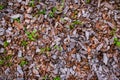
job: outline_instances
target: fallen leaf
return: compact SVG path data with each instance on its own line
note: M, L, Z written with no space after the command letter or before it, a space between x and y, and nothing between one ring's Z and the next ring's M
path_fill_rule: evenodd
M18 23L16 20L14 23L14 26L18 28L18 30L23 29L23 24L22 23Z

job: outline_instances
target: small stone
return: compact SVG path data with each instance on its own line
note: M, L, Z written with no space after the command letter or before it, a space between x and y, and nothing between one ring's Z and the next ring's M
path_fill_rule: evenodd
M18 57L22 57L22 51L20 49L18 52Z
M33 69L33 73L37 75L38 73L39 75L38 69L37 71L34 67Z
M16 14L10 17L13 18L13 19L21 17L21 14Z
M103 61L107 66L108 59L107 55L104 53L103 56Z
M54 74L58 74L58 69L56 69L54 70L53 71Z
M23 75L23 72L21 66L18 65L17 67L17 71L22 75Z
M1 28L0 29L0 36L4 35L5 29Z
M28 14L25 14L26 19L27 18L31 18L29 19L33 18L32 15Z
M103 43L101 43L101 44L97 46L96 50L98 51L103 47Z
M85 31L85 35L87 40L89 39L89 35L90 35L88 31Z
M3 41L0 40L0 45L3 45Z
M6 75L9 75L10 71L10 69L8 68L4 71Z
M20 3L22 0L16 0Z
M32 11L32 7L30 7L27 9L27 13L31 13Z
M79 62L81 61L81 58L79 54L76 54L76 57Z
M38 52L39 54L40 50L37 46L36 51L37 54Z
M55 55L52 56L53 59L57 59L57 56Z
M0 48L0 53L4 53L5 48L4 50L4 48Z

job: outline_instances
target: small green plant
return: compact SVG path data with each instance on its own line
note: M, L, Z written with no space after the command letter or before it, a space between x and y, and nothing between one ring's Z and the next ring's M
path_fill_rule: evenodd
M6 56L1 59L0 60L0 65L4 65L11 66L12 64L10 61L12 57L12 55L8 55Z
M20 22L20 18L14 18L13 20L18 22L19 24Z
M53 18L55 14L55 13L57 10L56 6L55 8L54 6L51 11L49 13L49 17Z
M4 43L4 47L7 47L9 44L6 40Z
M60 51L62 51L62 47L57 45L55 45L54 48Z
M20 63L20 66L23 67L23 66L28 64L28 62L24 60L23 59Z
M52 50L51 49L49 46L45 47L40 49L40 53L44 53Z
M0 5L0 10L4 9L4 6L2 5Z
M21 42L21 46L22 46L26 47L28 43L28 42L24 40L22 41Z
M49 78L47 75L43 77L43 80L48 80Z
M0 58L0 65L3 65L4 64L4 60L1 60Z
M60 77L57 76L58 77L56 77L52 80L61 80Z
M44 53L45 52L45 48L41 48L40 51L40 53Z
M35 0L31 0L29 3L30 8L31 7L34 7L35 5Z
M37 36L36 32L38 31L35 30L31 32L26 31L27 37L30 39L28 40L34 41L35 40Z
M44 9L40 11L38 11L38 14L42 14L45 15L46 14L46 10Z
M111 30L110 35L115 35L115 34L117 30L117 28L115 28Z
M120 47L120 40L119 42L118 38L114 38L114 44L119 47Z
M49 13L49 17L52 18L54 17L54 14L51 10Z
M85 2L89 4L91 1L92 0L85 0L87 1Z
M76 26L74 25L81 25L83 23L81 22L82 21L76 20L72 22L70 26L70 29L72 29Z

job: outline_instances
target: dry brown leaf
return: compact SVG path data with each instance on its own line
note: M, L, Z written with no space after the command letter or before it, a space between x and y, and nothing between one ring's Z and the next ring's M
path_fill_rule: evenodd
M69 55L77 53L76 52L76 48L73 48L75 49L71 49L73 50L69 52Z
M14 23L14 26L18 28L18 30L23 29L23 24L22 23L18 23L16 20Z

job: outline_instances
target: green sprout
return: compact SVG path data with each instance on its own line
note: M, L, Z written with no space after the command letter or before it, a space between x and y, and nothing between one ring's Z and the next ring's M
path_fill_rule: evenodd
M53 18L55 13L57 10L56 6L55 8L54 6L51 11L49 13L49 17Z
M4 60L1 60L0 58L0 65L3 65L4 64Z
M52 50L51 49L51 48L47 46L48 47L42 48L40 49L40 53L44 53Z
M2 5L0 5L0 10L4 9L4 6Z
M111 35L115 35L115 34L117 30L117 28L113 28L115 29L112 29L110 33Z
M58 77L56 77L52 80L61 80L60 77L57 76Z
M9 44L6 40L4 43L4 47L7 47Z
M45 15L46 14L46 10L44 9L40 11L38 11L38 14L42 14Z
M57 45L55 45L54 48L60 51L62 51L62 47Z
M43 77L43 80L47 80L49 77L47 75Z
M23 59L20 63L20 66L23 67L23 66L28 64L28 62L24 60Z
M50 10L49 17L53 18L54 17L54 13L51 11Z
M29 3L30 8L31 7L35 7L34 6L35 1L33 0L31 0Z
M118 38L114 38L114 44L119 47L120 47L120 40L119 42Z
M40 51L40 53L44 53L45 52L45 48L41 48Z
M34 41L35 40L37 36L36 32L38 31L34 30L35 31L31 32L26 31L27 37L30 39L28 40Z
M13 20L18 22L19 24L20 22L20 18L14 18Z
M83 23L81 22L82 21L76 20L72 22L69 28L72 29L73 29L75 25L81 25Z
M4 65L11 66L12 65L12 61L11 63L10 61L12 57L12 55L8 55L6 56L1 59L0 60L0 65Z
M53 6L52 11L54 14L57 10L57 8L55 7L54 8Z
M22 46L26 47L28 43L28 42L24 40L22 41L21 42L21 46Z
M90 0L86 0L86 3L90 3L92 1Z

